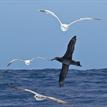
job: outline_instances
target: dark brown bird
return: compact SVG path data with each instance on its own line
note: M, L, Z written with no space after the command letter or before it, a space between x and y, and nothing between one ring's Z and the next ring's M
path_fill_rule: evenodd
M60 87L64 86L64 81L66 77L67 73L69 69L69 66L72 65L81 66L80 61L74 61L72 58L75 46L76 40L76 36L74 36L69 42L66 53L65 53L63 57L56 57L50 60L54 61L52 60L54 60L58 61L62 63L62 67L59 77L59 83Z

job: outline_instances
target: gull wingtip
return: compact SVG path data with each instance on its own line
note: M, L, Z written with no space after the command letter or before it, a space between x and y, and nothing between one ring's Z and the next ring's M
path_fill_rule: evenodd
M39 12L45 12L45 10L43 9L38 9Z
M103 20L100 18L93 18L96 20Z

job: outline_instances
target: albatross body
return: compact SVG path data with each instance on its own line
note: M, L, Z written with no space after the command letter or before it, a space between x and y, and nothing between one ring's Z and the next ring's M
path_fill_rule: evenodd
M61 88L64 84L64 81L66 77L67 73L69 69L69 66L72 65L81 66L80 63L80 61L74 61L72 58L73 53L74 51L76 40L76 36L74 36L70 41L68 45L67 50L63 57L56 57L50 60L57 60L57 61L62 63L62 67L59 78L59 84Z
M68 23L62 23L62 22L57 15L53 12L49 10L44 9L46 10L44 10L40 9L42 10L38 10L42 13L46 13L44 14L50 15L57 19L60 25L61 32L62 30L63 32L67 31L70 27L71 26L76 23L83 21L87 21L98 20L102 20L98 18L85 17L81 18L80 18L71 22L67 24Z

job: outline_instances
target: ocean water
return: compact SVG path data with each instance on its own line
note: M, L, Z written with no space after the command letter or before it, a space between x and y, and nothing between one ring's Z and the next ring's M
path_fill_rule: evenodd
M69 70L68 74L66 78L64 87L60 88L58 82L59 77L60 69L45 69L41 70L10 70L4 71L6 70L0 70L0 107L107 107L107 69L101 69L83 70ZM7 85L11 83L12 83L16 85L18 87L27 88L35 91L42 94L52 96L63 100L67 102L69 104L63 105L64 104L59 104L55 102L48 100L41 101L37 101L34 99L32 94L27 92L21 92L11 88Z

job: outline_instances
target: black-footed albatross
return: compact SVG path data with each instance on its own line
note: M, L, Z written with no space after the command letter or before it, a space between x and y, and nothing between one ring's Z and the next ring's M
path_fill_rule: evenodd
M61 62L62 63L62 67L59 77L59 83L60 87L64 86L64 81L66 77L67 73L69 69L69 66L72 65L81 66L80 61L74 61L72 58L75 46L76 40L76 36L72 37L74 38L70 38L72 39L70 40L68 45L67 50L63 57L56 57L52 59L51 60L51 61L55 60Z

